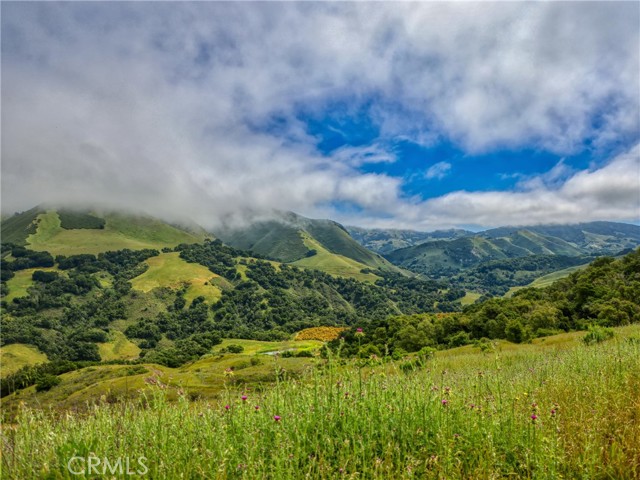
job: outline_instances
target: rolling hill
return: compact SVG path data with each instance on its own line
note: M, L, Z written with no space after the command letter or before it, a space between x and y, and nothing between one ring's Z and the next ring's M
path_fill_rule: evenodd
M363 246L370 250L383 255L390 253L395 250L421 244L429 241L440 240L452 240L458 238L474 235L474 233L466 230L458 229L443 230L430 232L421 232L412 230L394 229L369 229L351 226L344 227L354 239Z
M78 212L61 209L46 209L42 207L36 207L25 212L17 214L1 222L0 227L3 244L9 243L25 246L32 250L49 252L55 255L95 254L111 250L127 249L138 250L149 248L173 247L179 244L200 242L210 236L201 229L175 226L148 216L117 213Z
M336 255L335 262L337 268L344 263L345 258L355 262L355 267L361 269L376 269L400 273L399 269L391 264L380 255L369 250L354 240L343 226L331 220L310 219L291 212L276 212L273 219L254 222L247 226L239 228L222 228L214 231L215 236L233 247L254 252L266 257L288 263L296 262L302 265L315 263L316 268L328 271L335 268L327 255ZM317 246L321 247L325 257L322 262L309 262L304 259L319 253Z
M465 288L492 294L504 294L510 287L527 284L538 277L566 268L586 263L599 255L615 255L640 245L640 226L609 222L594 222L575 225L558 225L521 228L511 227L498 228L455 239L430 241L414 246L396 250L386 255L387 259L399 266L434 279L446 278Z

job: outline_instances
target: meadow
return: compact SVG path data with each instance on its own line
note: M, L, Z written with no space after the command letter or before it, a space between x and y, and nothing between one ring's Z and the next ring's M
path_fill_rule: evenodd
M16 421L2 426L2 477L10 479L41 478L100 478L107 467L108 478L319 479L347 478L352 479L455 479L532 478L633 479L640 475L640 326L617 327L613 339L585 346L580 332L539 339L531 344L515 345L504 341L438 352L433 358L412 356L393 363L376 358L347 360L338 357L319 359L300 377L290 378L280 365L285 359L275 358L276 380L272 387L258 389L252 384L238 385L230 372L217 401L192 401L177 388L178 401L168 401L168 387L147 378L148 387L139 399L118 403L97 402L88 413L23 408ZM130 470L142 475L127 475L124 466L128 461Z
M30 249L38 251L47 251L54 255L96 254L110 250L155 248L159 249L168 246L173 246L183 243L193 243L204 240L204 235L189 233L159 221L148 218L127 216L118 214L112 214L106 215L106 224L104 229L72 229L68 230L61 227L61 221L57 212L50 211L38 215L37 231L26 238Z

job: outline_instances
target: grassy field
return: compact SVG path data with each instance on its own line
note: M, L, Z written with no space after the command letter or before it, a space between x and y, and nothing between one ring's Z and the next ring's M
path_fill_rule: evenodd
M129 458L134 469L152 478L332 479L336 478L397 479L478 479L511 478L551 479L566 478L631 480L640 477L640 327L617 328L614 339L590 347L580 343L581 334L561 335L533 345L496 344L493 350L483 352L469 346L439 355L423 364L324 361L301 377L279 380L273 387L264 389L237 381L243 369L221 379L224 387L217 402L192 401L187 388L171 388L163 379L166 374L150 366L144 376L151 391L143 399L112 405L107 398L93 408L90 415L23 409L15 424L3 426L3 478L95 478L102 470L72 476L67 467L75 455L74 472L87 465L89 455L112 463ZM208 375L197 362L186 369L195 377ZM277 368L286 367L283 359L272 359ZM132 382L132 377L123 376L120 380ZM239 361L225 355L225 362Z
M208 302L213 303L220 299L221 289L209 282L218 276L202 265L187 262L181 259L178 252L163 253L158 256L150 258L145 261L149 266L148 270L141 275L131 280L133 289L147 292L159 287L166 287L174 289L180 288L184 282L190 284L185 296L189 302L199 296L204 296Z
M38 215L38 225L36 233L29 235L27 239L28 247L34 250L48 251L54 255L68 255L85 253L94 254L110 250L155 248L159 249L167 246L171 247L183 243L191 243L200 241L205 237L186 232L159 221L145 218L115 214L106 216L106 224L104 229L80 229L68 230L61 228L59 216L54 210Z
M33 365L46 362L48 361L47 356L43 353L39 351L37 347L23 344L13 344L0 347L0 377L5 377L15 372L26 365Z
M38 270L51 271L57 271L57 268L45 268L41 267L41 268L28 269L16 271L13 278L7 281L7 286L9 290L8 295L3 299L10 303L15 298L24 297L28 295L27 289L33 285L32 275L34 271Z
M481 294L476 292L466 292L465 296L464 296L460 301L463 306L466 305L470 305L474 303L475 303L475 301L481 297Z
M328 251L322 245L305 233L302 234L305 246L311 250L316 250L316 255L293 262L292 264L300 267L320 270L335 276L340 276L373 283L381 277L371 273L360 273L364 269L369 269L371 268L352 259Z
M140 351L139 347L127 339L123 333L117 330L110 333L112 338L108 343L98 343L99 353L102 361L119 360L132 360L138 358Z
M5 415L12 415L21 403L32 407L49 405L59 409L86 409L88 403L97 401L102 397L117 399L137 397L158 383L164 385L172 398L176 398L176 392L183 390L191 396L216 401L230 385L249 384L256 386L274 381L277 369L282 368L294 376L317 362L312 358L277 358L276 352L308 350L317 350L323 343L311 340L299 341L268 342L237 339L227 339L212 349L212 353L179 368L171 368L153 364L144 364L140 366L100 365L60 375L62 383L49 391L37 393L34 386L3 398L3 410ZM139 349L119 332L115 332L111 342L98 345L102 360L124 359L139 355ZM224 354L220 351L232 344L242 346L244 350L241 354ZM227 368L233 370L233 376L228 376ZM134 370L142 367L142 372Z

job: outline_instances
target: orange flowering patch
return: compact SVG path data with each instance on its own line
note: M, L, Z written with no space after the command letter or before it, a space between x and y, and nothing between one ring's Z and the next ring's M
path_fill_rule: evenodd
M340 333L347 329L344 327L314 327L310 328L304 329L297 333L294 340L314 340L323 341L327 342L335 339L339 337Z

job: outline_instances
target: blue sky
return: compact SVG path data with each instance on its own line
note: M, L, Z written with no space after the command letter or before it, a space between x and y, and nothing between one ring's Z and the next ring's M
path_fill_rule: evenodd
M187 216L206 226L264 216L275 208L362 226L429 230L459 226L480 229L494 226L603 220L640 221L640 76L639 45L640 6L637 2L363 3L86 2L2 3L2 210L10 213L42 202L142 210L171 220Z

